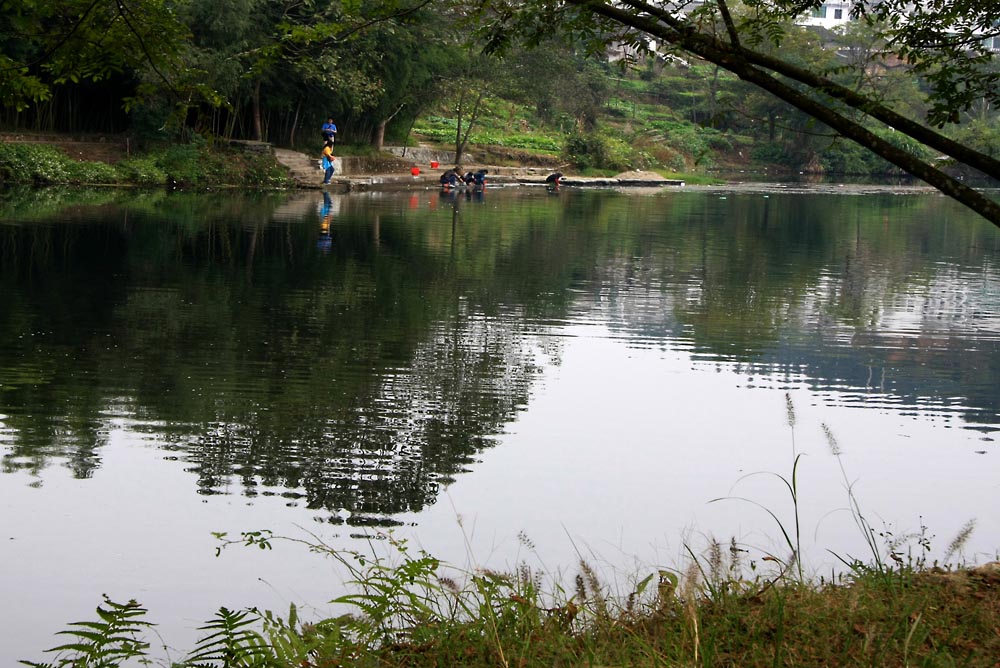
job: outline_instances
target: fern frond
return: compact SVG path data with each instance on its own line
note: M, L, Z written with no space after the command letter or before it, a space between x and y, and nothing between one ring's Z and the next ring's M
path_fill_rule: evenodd
M214 618L198 630L209 633L201 639L191 655L186 659L185 664L202 668L229 668L267 666L273 657L272 648L261 634L249 627L258 622L259 616L252 610L233 611L221 606Z
M146 657L149 644L142 638L142 633L153 624L142 619L148 611L133 599L125 604L114 602L105 594L102 605L95 608L100 621L83 621L71 623L69 628L57 634L73 636L77 640L46 650L57 653L54 662L42 664L25 661L20 663L37 668L116 668L129 659Z

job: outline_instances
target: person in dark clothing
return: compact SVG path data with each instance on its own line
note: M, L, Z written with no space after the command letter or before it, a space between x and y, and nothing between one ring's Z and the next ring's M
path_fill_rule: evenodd
M562 173L558 172L547 175L545 181L546 187L551 191L558 190L563 177Z
M444 172L440 178L441 185L444 187L452 187L457 185L460 178L458 172L458 168L456 167Z

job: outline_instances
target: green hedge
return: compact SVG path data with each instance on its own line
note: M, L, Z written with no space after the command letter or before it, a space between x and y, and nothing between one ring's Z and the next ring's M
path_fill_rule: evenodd
M0 145L0 182L9 183L43 185L63 184L126 185L154 186L169 185L182 187L232 185L255 187L282 187L288 185L288 176L271 154L246 153L233 149L220 149L194 143L171 145L156 149L144 155L130 158L114 165L105 163L73 160L53 145L7 143Z

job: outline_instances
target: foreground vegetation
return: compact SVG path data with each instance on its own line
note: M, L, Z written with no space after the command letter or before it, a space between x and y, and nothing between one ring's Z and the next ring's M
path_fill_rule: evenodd
M714 544L682 572L661 570L640 580L627 594L614 596L585 561L570 588L543 589L543 575L524 565L511 574L486 570L460 574L426 553L411 555L405 544L391 541L392 557L339 552L316 542L309 546L335 558L352 572L352 591L334 601L354 608L350 614L313 622L300 621L293 605L286 618L253 609L235 611L222 608L201 629L204 639L178 667L226 666L320 667L343 666L627 666L984 666L995 666L1000 646L1000 569L947 570L927 567L918 559L888 565L855 563L837 582L799 580L775 556L745 563L745 548ZM74 640L54 649L57 658L49 663L24 663L38 667L121 666L148 656L150 625L140 604L104 601L96 621L78 622L65 632ZM273 538L256 531L241 538L246 544L269 548Z

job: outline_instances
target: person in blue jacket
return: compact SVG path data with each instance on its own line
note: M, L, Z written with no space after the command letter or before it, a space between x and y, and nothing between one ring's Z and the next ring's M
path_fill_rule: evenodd
M337 128L332 117L329 117L326 122L322 126L321 130L324 141L334 142L337 131Z

